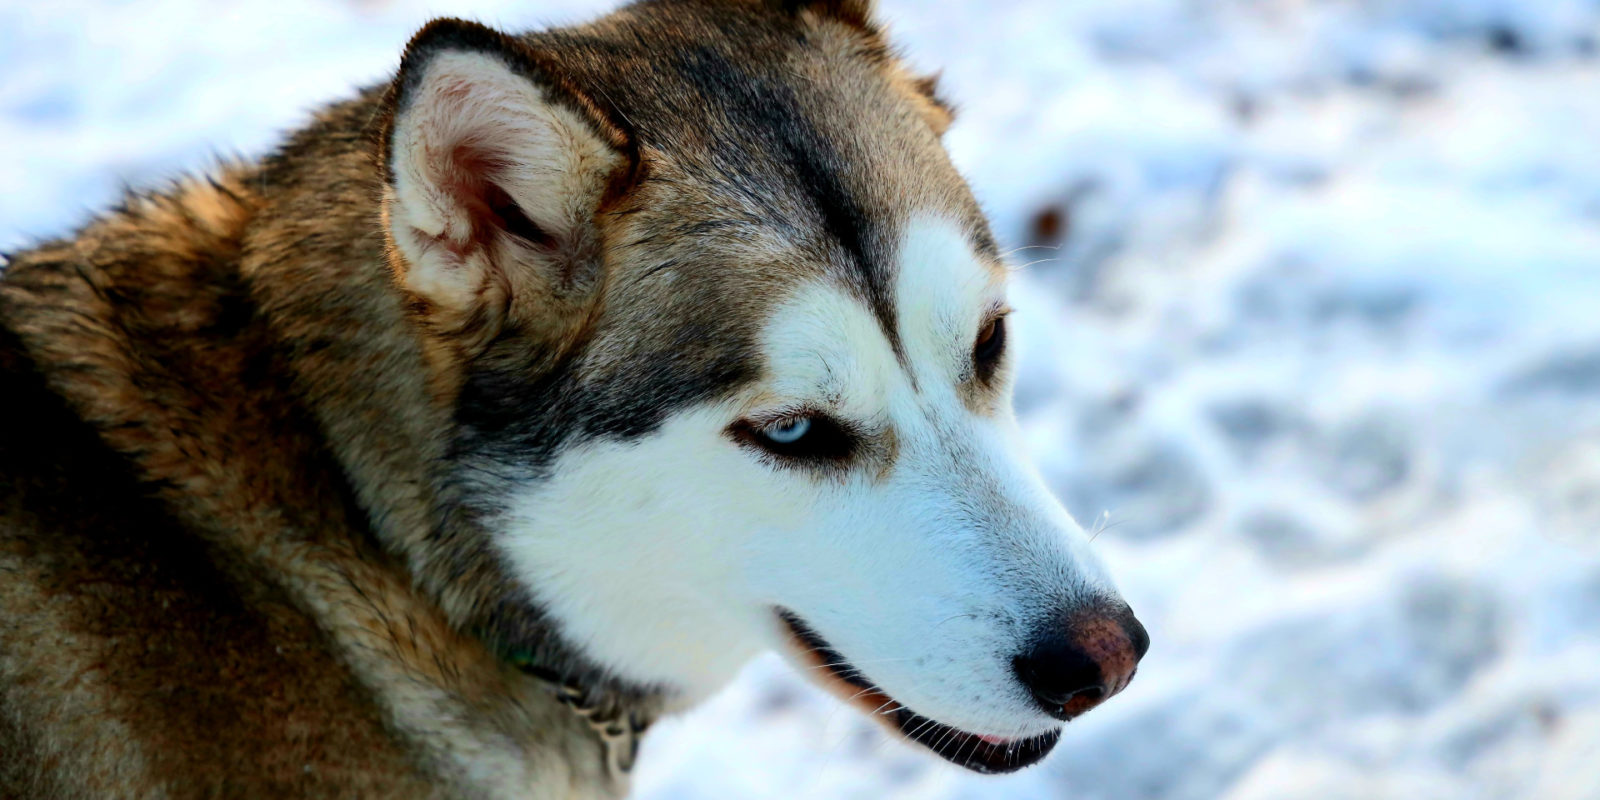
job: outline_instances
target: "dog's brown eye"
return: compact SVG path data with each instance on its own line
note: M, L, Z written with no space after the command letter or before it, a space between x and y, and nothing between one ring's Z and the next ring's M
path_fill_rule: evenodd
M980 378L986 380L994 373L1004 349L1006 336L1004 316L997 316L986 323L979 331L974 348L974 361Z

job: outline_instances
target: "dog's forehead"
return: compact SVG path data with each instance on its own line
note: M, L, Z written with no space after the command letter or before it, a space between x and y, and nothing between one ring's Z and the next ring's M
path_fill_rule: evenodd
M630 6L593 25L530 36L530 43L556 60L583 92L599 98L632 127L644 165L642 182L625 208L633 241L647 243L656 258L627 258L623 262L647 271L673 260L680 271L715 263L716 280L754 256L746 271L777 266L832 270L880 307L892 281L891 249L909 215L932 208L958 222L978 250L995 250L987 223L917 104L928 100L909 89L906 74L877 33L808 14L783 14L764 4L707 3L690 0L659 0ZM717 264L719 252L732 263Z
M903 324L896 297L919 304L901 283L902 273L923 268L902 258L919 220L941 219L947 248L962 264L994 277L999 261L987 223L929 123L881 43L841 24L757 10L769 4L659 0L630 6L594 25L528 35L525 41L558 64L580 92L602 99L636 131L643 176L619 205L601 212L608 259L603 300L578 349L561 367L575 389L526 395L509 372L486 371L470 384L468 420L477 436L536 464L549 456L550 444L531 457L522 452L539 442L644 436L681 409L732 396L775 372L762 341L776 309L806 284L831 286L858 320L868 319L874 334L851 337L852 347L880 341L902 369L914 358L913 325ZM956 343L974 333L914 336ZM855 353L860 364L881 363Z
M760 325L758 352L765 364L762 394L788 403L799 400L873 413L895 392L923 385L949 387L965 378L971 341L982 320L1004 301L1006 271L971 247L957 224L936 215L917 215L905 225L894 249L895 279L891 297L894 331L887 334L869 305L855 292L826 276L802 282L788 290Z

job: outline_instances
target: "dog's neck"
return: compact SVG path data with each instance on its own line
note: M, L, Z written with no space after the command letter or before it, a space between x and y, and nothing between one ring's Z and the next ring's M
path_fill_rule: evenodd
M275 218L303 217L306 229L350 231L349 238L278 242L261 233L253 249L282 248L284 257L249 267L253 288L269 305L277 337L285 346L302 396L321 424L378 541L406 562L412 581L442 612L452 627L481 643L492 656L545 684L611 748L630 751L617 761L631 763L631 743L663 709L668 697L659 688L632 684L594 663L569 642L497 558L483 527L485 514L452 473L450 454L461 358L446 342L430 337L387 268L384 243L376 228L381 187L366 134L374 95L330 109L323 122L347 130L348 136L302 135L290 141L285 150L316 148L319 152L283 162L323 164L318 174L274 174L270 161L259 183L271 188ZM308 281L302 264L340 264ZM314 218L331 212L350 215L336 225Z
M544 683L555 695L558 701L583 720L601 742L608 773L616 780L623 780L633 768L643 735L659 716L661 710L654 704L600 687L587 686L562 678L559 673L535 665L528 655L520 653L512 657L512 664L531 677Z

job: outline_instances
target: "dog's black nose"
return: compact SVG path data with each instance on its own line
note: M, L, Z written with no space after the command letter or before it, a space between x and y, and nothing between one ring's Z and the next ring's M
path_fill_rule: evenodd
M1133 677L1138 662L1149 649L1149 635L1125 604L1115 608L1078 612L1041 632L1027 651L1013 660L1013 667L1019 679L1046 712L1062 720L1077 716L1125 688Z

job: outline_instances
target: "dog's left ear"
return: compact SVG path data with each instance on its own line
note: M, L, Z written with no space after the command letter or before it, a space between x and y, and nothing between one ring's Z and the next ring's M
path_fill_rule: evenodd
M393 259L400 281L431 313L457 323L497 324L516 293L534 293L536 301L577 301L596 284L600 260L596 215L610 193L616 192L636 163L631 136L608 111L580 93L526 44L490 28L463 20L445 19L431 22L411 40L389 95L382 155L389 183L384 205L386 225L398 257Z

